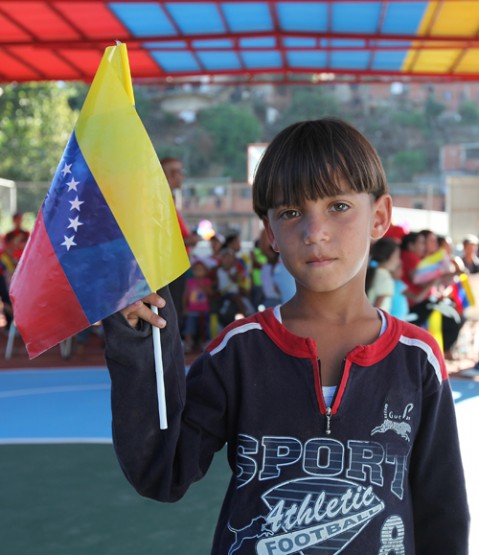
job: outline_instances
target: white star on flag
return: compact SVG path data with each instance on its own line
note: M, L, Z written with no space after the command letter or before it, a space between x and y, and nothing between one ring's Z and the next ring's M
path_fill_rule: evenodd
M70 222L70 225L66 228L73 228L76 233L77 231L79 226L84 225L83 223L79 221L79 216L78 216L74 219L72 219L68 218Z
M71 169L72 164L67 164L65 163L63 168L61 171L61 172L63 175L64 178L67 174L71 174Z
M69 201L71 205L70 211L75 209L79 211L80 211L80 205L84 203L84 201L80 201L78 197L78 195L73 201Z
M80 182L74 180L73 175L71 179L71 180L65 184L68 186L68 192L72 190L78 191L77 190L77 186Z
M63 243L61 243L62 246L66 246L67 250L68 252L72 246L76 246L78 245L74 242L75 236L70 237L64 236L64 240L65 239Z

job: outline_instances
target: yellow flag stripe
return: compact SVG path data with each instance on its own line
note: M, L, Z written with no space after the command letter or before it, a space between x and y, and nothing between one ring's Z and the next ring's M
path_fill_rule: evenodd
M189 262L182 238L171 193L153 146L134 108L132 94L125 85L124 73L125 63L121 58L121 47L126 48L124 44L107 50L101 62L78 120L75 130L77 141L91 171L152 290L159 288L173 280L187 269Z

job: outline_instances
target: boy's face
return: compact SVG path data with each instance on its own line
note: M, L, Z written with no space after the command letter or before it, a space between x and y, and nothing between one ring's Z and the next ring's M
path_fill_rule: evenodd
M383 236L389 226L391 218L391 197L385 194L375 201L368 193L356 193L344 184L344 194L313 201L306 201L299 206L278 206L268 211L268 216L264 223L273 248L279 251L285 265L296 280L298 287L313 292L332 292L356 279L363 289L371 239L376 240Z

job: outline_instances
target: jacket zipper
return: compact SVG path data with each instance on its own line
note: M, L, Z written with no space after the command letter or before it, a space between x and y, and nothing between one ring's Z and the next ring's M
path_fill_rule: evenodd
M326 429L325 431L326 435L330 435L331 433L331 417L332 411L331 407L328 407L327 406L325 416L326 414Z
M343 377L346 360L347 359L343 359L341 368L340 377L338 384L330 406L326 406L325 415L326 421L325 434L329 436L332 432L331 429L332 407L334 405ZM322 379L321 370L321 363L318 359L318 366L319 372L321 393L323 400L324 404L326 405L324 396L323 391Z

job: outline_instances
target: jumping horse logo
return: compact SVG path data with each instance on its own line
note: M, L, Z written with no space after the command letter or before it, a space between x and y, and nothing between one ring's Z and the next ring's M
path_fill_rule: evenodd
M384 406L384 420L382 424L372 429L371 434L372 435L379 433L384 433L390 430L396 433L405 440L409 442L410 440L411 427L407 420L410 420L410 416L407 415L413 410L414 406L411 402L405 408L402 415L396 414L388 410L389 406L387 402Z

